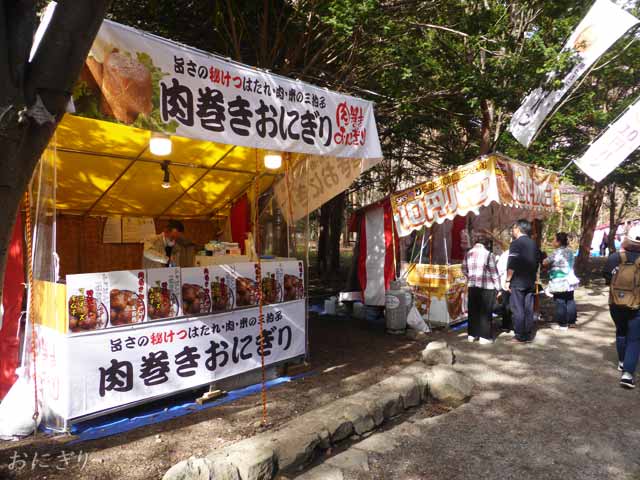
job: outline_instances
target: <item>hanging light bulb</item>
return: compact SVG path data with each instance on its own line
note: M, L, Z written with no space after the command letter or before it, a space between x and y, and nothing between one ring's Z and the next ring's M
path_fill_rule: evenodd
M169 155L172 151L172 142L170 137L162 133L158 132L153 132L150 139L149 143L149 147L150 151L153 155L160 156L164 156Z
M271 169L273 170L278 169L281 167L282 163L282 158L280 154L266 154L264 157L264 164L267 169Z
M162 188L167 189L171 187L170 178L169 165L170 161L164 161L161 166L161 168L164 172L162 187Z

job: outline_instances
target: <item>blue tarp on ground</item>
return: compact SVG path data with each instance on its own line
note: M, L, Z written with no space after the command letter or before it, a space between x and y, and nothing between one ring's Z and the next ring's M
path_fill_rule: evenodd
M193 401L176 404L175 397L165 399L161 405L135 415L127 411L115 413L96 419L89 420L75 424L70 429L70 433L78 437L68 443L70 445L115 435L133 430L141 427L158 423L231 402L250 395L261 392L261 384L256 384L244 388L232 391L220 399L200 405ZM313 372L306 372L299 375L282 377L266 382L266 388L270 389L282 384L294 381L301 378L316 374ZM44 431L48 433L58 433L51 431ZM140 407L136 411L140 411Z

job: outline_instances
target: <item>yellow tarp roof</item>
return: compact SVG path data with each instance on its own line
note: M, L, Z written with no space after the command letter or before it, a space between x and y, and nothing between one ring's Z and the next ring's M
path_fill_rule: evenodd
M153 156L147 147L152 132L124 125L75 116L67 114L60 123L50 144L50 149L56 153L57 177L57 209L74 213L90 213L96 215L164 216L179 217L200 217L223 213L231 201L253 186L254 179L259 174L261 192L270 187L278 171L264 171L263 162L265 151L172 136L172 154L164 157ZM163 173L161 166L164 160L170 161L171 189L162 188Z

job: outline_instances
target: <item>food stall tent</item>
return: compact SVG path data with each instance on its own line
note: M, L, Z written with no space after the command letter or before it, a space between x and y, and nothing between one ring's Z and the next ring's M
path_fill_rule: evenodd
M556 173L536 166L516 161L500 154L491 154L389 196L356 212L351 227L358 235L349 285L342 298L350 300L362 300L365 305L384 306L384 292L394 275L405 278L414 289L416 304L425 319L434 324L449 325L466 319L466 287L460 264L473 233L481 231L496 233L506 228L518 219L542 220L560 209L559 179Z
M381 156L372 103L235 63L105 20L86 63L99 89L92 92L101 101L86 112L77 101L77 113L64 116L42 159L32 185L27 217L34 220L33 283L31 287L29 318L33 319L31 375L37 372L37 389L43 418L48 427L66 430L72 423L269 366L308 354L304 262L294 259L258 260L245 258L233 264L208 263L199 267L142 270L140 245L103 245L104 217L130 218L154 218L159 226L168 218L181 219L212 239L214 228L201 226L228 217L234 204L246 194L254 232L258 230L258 199L271 188L290 224L344 190L360 173L378 162ZM207 295L197 302L200 313L187 312L187 301L176 300L170 316L150 320L149 313L163 308L148 308L152 297L151 278L171 273L176 278L178 295L193 292L193 275L199 275ZM129 93L113 91L133 79L120 77L109 84L103 79L123 72L151 81L150 108L131 116L130 101L119 119L118 104ZM221 95L225 132L202 128L208 124L182 114L198 111L198 95L211 94L212 86ZM273 118L265 124L280 130L263 130L258 122L268 112L298 119L283 129ZM151 152L150 145L158 136L172 141L170 151L161 157ZM72 318L99 317L88 330L79 331ZM260 93L239 88L250 81L273 87ZM243 128L255 130L242 136L234 115L241 105ZM172 104L166 90L177 86L184 97ZM108 250L117 270L95 260ZM65 243L79 231L81 248L71 248ZM189 76L189 70L177 68L195 62L201 75ZM114 58L127 69L106 69ZM161 134L142 127L148 125L169 129ZM276 96L277 89L285 86L291 95ZM237 288L237 295L222 295L213 286L227 292ZM282 166L272 165L274 156L282 158ZM157 288L166 291L168 282L162 279ZM223 82L226 75L242 83ZM149 93L137 93L136 102Z

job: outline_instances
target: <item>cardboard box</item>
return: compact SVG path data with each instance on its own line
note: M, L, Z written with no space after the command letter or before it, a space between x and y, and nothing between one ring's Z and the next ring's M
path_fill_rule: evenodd
M151 320L169 319L181 316L182 312L182 296L181 292L182 288L180 268L158 268L147 270L147 282L148 286L147 295L147 320Z

